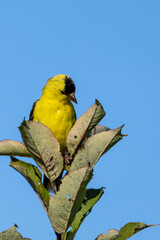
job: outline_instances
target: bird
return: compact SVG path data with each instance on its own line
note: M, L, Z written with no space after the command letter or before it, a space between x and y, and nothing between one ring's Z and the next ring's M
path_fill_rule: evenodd
M75 85L72 79L68 76L63 74L59 74L49 79L46 84L42 90L42 93L40 99L36 100L33 105L30 113L29 120L33 121L37 121L47 126L52 132L54 136L58 141L60 145L60 150L63 156L66 151L67 151L66 144L67 135L74 124L76 120L76 113L73 105L71 101L77 103L75 95L75 89L76 91Z
M77 103L77 100L75 96L75 89L76 91L75 85L72 79L68 76L63 74L59 74L49 79L44 87L43 86L41 97L33 103L29 118L30 121L36 121L41 123L47 126L52 132L54 136L60 144L60 150L65 162L65 156L67 155L66 160L67 164L69 164L68 160L69 156L67 150L66 142L68 133L74 124L76 120L76 113L73 105L71 101ZM51 186L48 178L44 175L43 183L47 190L51 192ZM58 189L59 184L62 173L56 181L56 188Z

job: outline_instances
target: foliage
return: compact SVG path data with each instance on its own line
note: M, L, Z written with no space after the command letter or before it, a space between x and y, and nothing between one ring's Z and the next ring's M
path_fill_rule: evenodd
M107 234L104 233L99 235L96 239L97 240L125 240L129 238L140 231L144 229L152 226L157 226L155 225L146 225L145 223L141 222L131 222L127 224L120 229L120 231L113 229L108 231L110 232Z
M0 233L0 240L12 240L10 239L15 240L32 240L29 238L23 238L20 233L16 230L18 227L16 224L15 225L7 230L4 231Z
M125 136L120 133L123 126L112 130L104 126L98 125L99 121L106 115L102 106L96 99L96 103L91 106L76 122L72 129L70 131L67 138L67 145L68 153L62 157L59 144L48 127L38 122L23 121L19 128L24 144L17 141L9 140L4 140L0 142L0 155L7 155L11 156L11 161L10 166L22 175L29 183L39 198L50 220L52 226L57 236L57 239L66 240L73 240L80 226L86 217L91 211L96 202L100 199L104 192L104 188L96 189L87 189L87 185L91 180L93 176L93 170L95 165L103 154L105 153ZM129 223L123 227L120 231L114 230L110 230L108 234L100 234L95 240L110 240L112 239L123 240L128 238L137 232L149 226L143 223ZM0 239L23 239L17 231L15 226L0 234ZM12 156L32 157L34 160L37 166L19 160ZM55 193L53 197L42 181L42 171L43 173L50 183L51 190ZM11 233L15 236L13 238L9 237ZM66 166L69 160L70 165Z

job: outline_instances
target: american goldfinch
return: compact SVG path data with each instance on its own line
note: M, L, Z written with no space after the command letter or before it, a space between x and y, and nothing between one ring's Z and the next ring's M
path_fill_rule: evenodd
M38 121L46 125L52 132L54 136L58 141L60 145L60 149L63 156L66 150L66 142L67 136L70 130L74 124L76 120L76 114L73 105L71 101L77 103L75 95L75 85L72 79L68 76L61 74L49 79L46 84L42 90L42 94L39 100L35 101L32 108L30 115L30 120L34 121Z

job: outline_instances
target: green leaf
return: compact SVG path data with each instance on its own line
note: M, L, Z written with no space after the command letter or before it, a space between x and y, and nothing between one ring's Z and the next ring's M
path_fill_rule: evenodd
M98 123L105 115L105 112L101 104L96 100L96 103L91 106L76 122L75 124L70 131L67 137L67 144L68 150L71 154L73 157L85 138L89 133Z
M0 240L32 240L29 238L23 238L19 232L18 233L16 229L18 226L16 224L15 225L7 230L4 231L0 233Z
M42 177L42 175L38 168L33 165L19 160L13 157L11 157L11 159L10 166L20 173L28 182L32 187L42 203L46 211L47 212L49 204L49 200L50 196L48 192L44 186L41 181Z
M14 156L31 157L30 153L29 152L23 143L17 141L11 140L2 140L4 141L0 141L0 155Z
M92 175L90 171L90 173L88 173L88 167L84 167L84 168L79 169L69 173L63 178L59 191L55 194L55 196L50 198L49 209L49 217L52 225L55 232L60 234L63 235L62 240L64 239L64 235L68 228L72 222L82 203L86 194L86 190L85 188L87 184L91 179Z
M125 240L129 238L138 232L144 229L152 226L157 226L155 225L148 225L142 222L131 222L127 224L122 227L119 232L120 235L121 236L116 239L119 240Z
M101 156L112 147L115 143L121 139L122 139L121 130L123 126L121 127L116 129L98 133L88 138L82 147L80 148L73 161L69 171L75 171L73 170L89 165L92 170L93 168Z
M104 233L99 235L96 239L97 240L114 240L118 239L116 238L120 236L119 231L114 229L110 230L109 230L108 234L106 234Z
M98 133L104 132L105 130L105 132L111 130L111 129L102 125L97 125L97 127L96 125L88 135L87 138L88 138ZM112 147L120 140L123 138L121 137L128 136L128 135L124 134L126 135L123 135L121 134L121 130L115 137L112 141L108 147L105 152L106 152ZM124 126L123 124L121 128Z
M145 223L141 222L130 222L120 229L120 231L114 230L114 229L109 231L109 233L107 234L104 233L99 235L96 239L97 240L125 240L129 238L138 232L146 228L153 226L158 226L156 225L146 225ZM117 233L117 237L116 235Z
M53 135L50 129L46 126L45 125L38 122L27 121L23 121L19 129L21 133L23 141L31 155L38 165L48 178L50 180L52 188L54 189L54 185L53 183L56 178L61 174L63 167L63 159L61 155L59 143L58 142Z
M72 228L72 230L68 232L66 236L66 240L72 240L74 237L80 226L84 220L87 215L91 212L93 207L96 203L101 197L103 194L104 193L103 188L99 189L87 189L85 198L82 204L80 209L77 213L73 221L71 226Z
M87 137L90 137L98 133L106 131L111 130L111 129L102 125L96 125L91 131L88 135Z

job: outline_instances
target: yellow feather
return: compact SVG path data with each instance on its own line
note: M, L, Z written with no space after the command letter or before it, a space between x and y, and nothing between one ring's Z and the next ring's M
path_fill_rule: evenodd
M36 103L33 113L33 121L38 121L46 125L50 129L57 140L59 141L62 154L66 149L66 139L69 132L71 128L74 124L76 120L76 116L75 111L73 105L67 96L60 91L64 91L65 87L65 79L66 75L58 75L54 77L50 79L49 79L43 90L40 100Z

